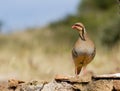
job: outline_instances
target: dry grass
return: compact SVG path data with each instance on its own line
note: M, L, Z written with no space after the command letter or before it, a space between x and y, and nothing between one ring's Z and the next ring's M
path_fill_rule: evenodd
M48 79L52 78L56 74L71 74L73 73L73 69L72 69L73 67L70 55L66 54L55 54L53 55L45 54L44 55L42 51L35 51L34 54L31 55L29 52L23 53L16 53L5 51L7 52L1 52L0 55L0 74L3 74L0 77L1 81L3 79L5 79L10 76L10 79L12 75L12 77L16 77L22 79L33 79L31 78L38 79Z
M71 47L65 46L63 45L65 44L61 44L57 43L60 45L54 46L56 45L52 39L52 33L49 31L47 31L47 33L42 32L39 34L38 33L36 30L33 35L32 33L29 34L30 30L29 32L16 33L8 36L3 36L4 41L10 41L5 45L0 47L0 80L8 79L12 78L16 78L25 80L38 79L44 80L44 79L48 80L51 79L57 74L74 75L74 66L71 55ZM102 47L98 47L96 56L93 62L90 63L86 68L96 74L110 73L119 72L120 70L119 63L120 65L120 56L119 58L120 52L120 44L113 48L108 51L103 49ZM39 39L41 40L34 39L37 37L41 38ZM42 34L41 36L39 35L41 34ZM22 36L22 37L20 36L21 34ZM23 45L21 44L22 42L23 44ZM45 39L47 40L42 40ZM31 44L32 42L32 46Z

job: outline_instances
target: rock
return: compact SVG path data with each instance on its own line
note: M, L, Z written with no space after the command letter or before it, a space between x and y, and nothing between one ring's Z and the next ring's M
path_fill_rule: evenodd
M47 84L46 80L45 82L32 81L27 83L26 83L22 85L17 88L18 91L41 91L43 88L45 84Z
M98 75L94 75L93 74L92 79L98 80L99 79L112 79L110 80L115 79L113 80L118 79L120 80L120 73L115 73L117 74L110 74Z
M26 82L18 80L13 79L9 79L11 80L8 80L8 89L10 90L14 90L21 84Z
M113 82L113 86L115 90L116 91L120 91L120 80L114 80Z
M85 91L112 91L113 89L113 81L111 80L98 80L94 81L91 81L86 87Z
M7 82L0 82L0 91L120 91L120 75L118 74L109 74L105 75L97 75L92 76L92 79L87 79L84 77L79 76L75 77L62 76L58 76L53 80L49 82L43 81L42 82L36 81L25 82L23 81L12 79Z
M43 86L45 87L40 91L74 91L71 84L69 84L66 82L60 82L60 83L55 81L54 79L53 81Z

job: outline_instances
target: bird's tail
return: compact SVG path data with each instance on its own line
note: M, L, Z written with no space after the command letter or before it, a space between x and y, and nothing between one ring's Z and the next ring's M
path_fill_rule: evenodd
M77 76L80 72L82 68L83 67L75 67L75 73Z

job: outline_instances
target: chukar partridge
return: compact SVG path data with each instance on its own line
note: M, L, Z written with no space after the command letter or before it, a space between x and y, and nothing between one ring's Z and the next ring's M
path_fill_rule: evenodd
M84 69L87 65L89 63L92 61L96 53L95 45L94 44L90 38L89 37L87 33L83 24L81 23L75 23L72 27L72 29L74 29L78 31L79 35L79 37L74 46L72 50L72 56L74 61L75 67L75 74L78 75L81 71L81 69Z

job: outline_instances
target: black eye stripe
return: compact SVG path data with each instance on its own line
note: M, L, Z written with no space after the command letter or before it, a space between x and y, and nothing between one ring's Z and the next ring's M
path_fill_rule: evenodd
M82 28L83 28L81 25L77 24L74 25Z
M75 26L81 26L79 24L75 24Z

